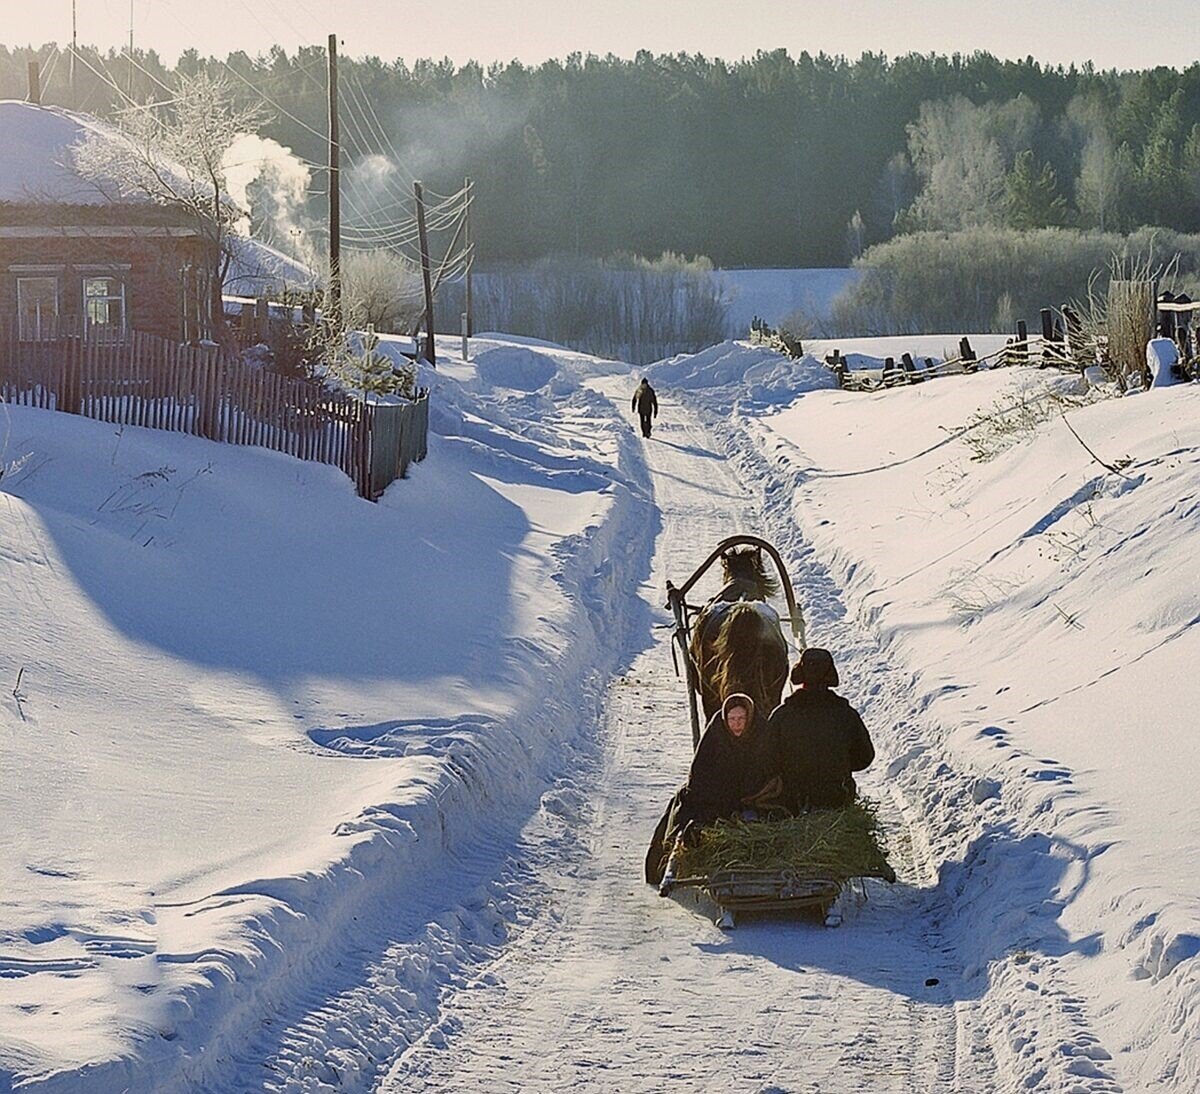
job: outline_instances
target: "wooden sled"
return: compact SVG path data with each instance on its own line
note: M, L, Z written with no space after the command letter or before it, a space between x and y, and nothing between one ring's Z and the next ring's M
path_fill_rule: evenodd
M737 915L763 913L817 917L828 927L840 926L844 917L842 909L843 897L851 894L860 903L866 899L865 880L857 877L846 882L825 876L805 874L790 870L764 869L745 866L719 870L709 875L676 879L667 874L659 892L665 897L678 890L691 888L708 899L716 909L715 923L723 929L735 928ZM896 880L890 867L872 875L890 883Z

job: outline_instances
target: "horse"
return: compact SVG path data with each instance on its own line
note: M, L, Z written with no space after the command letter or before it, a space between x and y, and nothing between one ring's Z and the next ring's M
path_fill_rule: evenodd
M698 614L688 651L695 669L706 723L721 707L726 695L743 692L753 698L760 719L769 715L781 700L790 665L789 652L779 615L766 601L780 590L777 580L766 571L761 548L747 546L728 549L721 557L726 585Z

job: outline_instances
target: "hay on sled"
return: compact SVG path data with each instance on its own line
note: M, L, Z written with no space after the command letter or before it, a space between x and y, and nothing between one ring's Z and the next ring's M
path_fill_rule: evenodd
M841 882L857 877L872 876L893 879L894 875L886 860L886 847L873 803L859 800L844 808L816 810L776 820L723 820L702 829L682 848L677 868L679 876L696 877L736 868L791 871L797 875L819 877Z

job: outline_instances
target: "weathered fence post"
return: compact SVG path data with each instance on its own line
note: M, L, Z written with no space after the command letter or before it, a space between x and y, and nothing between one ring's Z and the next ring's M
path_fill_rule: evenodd
M825 363L834 373L839 388L845 388L848 370L846 360L842 357L838 348L834 348L833 352L825 357Z
M1192 372L1191 332L1192 324L1192 311L1184 310L1175 313L1176 322L1175 331L1175 339L1179 349L1180 363L1180 370L1183 375L1190 377ZM1190 296L1184 292L1176 296L1175 301L1177 305L1188 305L1192 303Z
M977 360L975 352L971 346L968 338L965 336L960 339L959 347L961 364L964 372L973 372L977 370Z
M1082 368L1091 363L1088 359L1088 352L1084 337L1083 324L1081 317L1069 304L1064 303L1061 308L1066 332L1067 349L1071 360Z
M1014 350L1014 364L1023 365L1028 364L1029 352L1028 354L1029 340L1027 325L1024 320L1019 320L1017 324L1017 338Z
M1041 344L1040 367L1044 367L1057 359L1057 333L1054 314L1051 308L1041 308L1040 313L1042 345Z

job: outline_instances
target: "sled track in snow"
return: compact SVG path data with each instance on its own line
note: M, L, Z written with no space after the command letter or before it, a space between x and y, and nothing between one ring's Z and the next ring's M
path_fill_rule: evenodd
M447 995L439 1023L396 1062L383 1091L495 1090L787 1090L888 1091L988 1089L991 1058L970 1050L954 997L955 963L930 929L935 865L889 796L882 799L885 816L896 832L894 856L903 880L895 888L869 883L869 900L836 932L808 922L745 919L733 933L723 933L683 895L664 902L639 877L644 845L662 806L685 773L691 754L686 705L662 631L609 690L602 731L604 761L577 844L533 869L556 879L528 893L548 902L521 935L481 969L474 987ZM762 531L761 511L705 428L681 406L666 406L648 450L663 526L651 578L643 593L658 607L666 577L686 573L712 544L733 531ZM848 637L832 627L850 628L832 590L826 605L806 573L799 576L811 633L843 651ZM846 663L872 663L863 637L856 637Z
M973 795L973 773L956 769L946 739L949 730L926 715L933 695L922 689L919 675L895 667L874 626L875 608L862 620L851 619L835 570L848 581L858 566L851 558L820 560L795 520L792 497L805 478L790 447L772 436L758 445L749 434L763 427L751 417L704 415L745 480L762 484L758 500L767 531L792 567L793 579L826 618L809 626L812 644L845 642L853 664L872 664L876 681L858 682L851 694L872 730L880 756L862 781L864 792L891 802L911 845L911 860L932 887L922 924L932 948L948 956L955 974L947 989L954 995L955 1033L954 1068L939 1067L938 1091L1061 1091L1067 1094L1119 1094L1123 1089L1110 1072L1110 1057L1093 1030L1084 1000L1075 994L1056 958L1056 948L1066 943L1034 925L1053 902L1052 893L994 885L986 864L993 841L1013 838L1014 819L1002 814L981 821ZM982 914L998 926L977 931L963 925ZM946 859L955 857L947 880ZM1030 857L1045 856L1039 845Z
M595 737L581 732L565 769L522 824L477 830L448 849L446 883L439 891L404 899L402 921L364 924L362 943L342 973L345 991L300 1002L301 1013L258 1041L272 1048L266 1060L239 1059L231 1089L382 1091L789 1091L886 1092L1045 1089L1094 1092L1120 1090L1106 1075L1075 1072L1074 1087L1040 1084L1037 1060L1018 1046L1001 1060L979 1008L987 976L970 975L946 928L956 912L943 886L926 811L898 779L920 741L938 762L936 737L916 720L914 681L892 668L869 624L850 617L835 582L791 519L787 488L744 436L665 400L660 423L644 452L662 521L650 578L641 591L647 605L632 633L608 636L624 643L624 671L604 691L577 697L581 714L604 699ZM880 802L900 880L894 888L871 881L868 901L832 932L810 922L747 920L725 934L683 899L663 900L640 879L645 843L662 806L685 774L691 754L686 702L671 665L666 628L650 632L648 611L660 610L666 577L685 574L715 542L737 530L763 533L784 553L805 610L811 642L833 647L881 754L862 789ZM602 386L620 407L627 383L615 379ZM765 494L755 498L745 483L762 483Z

